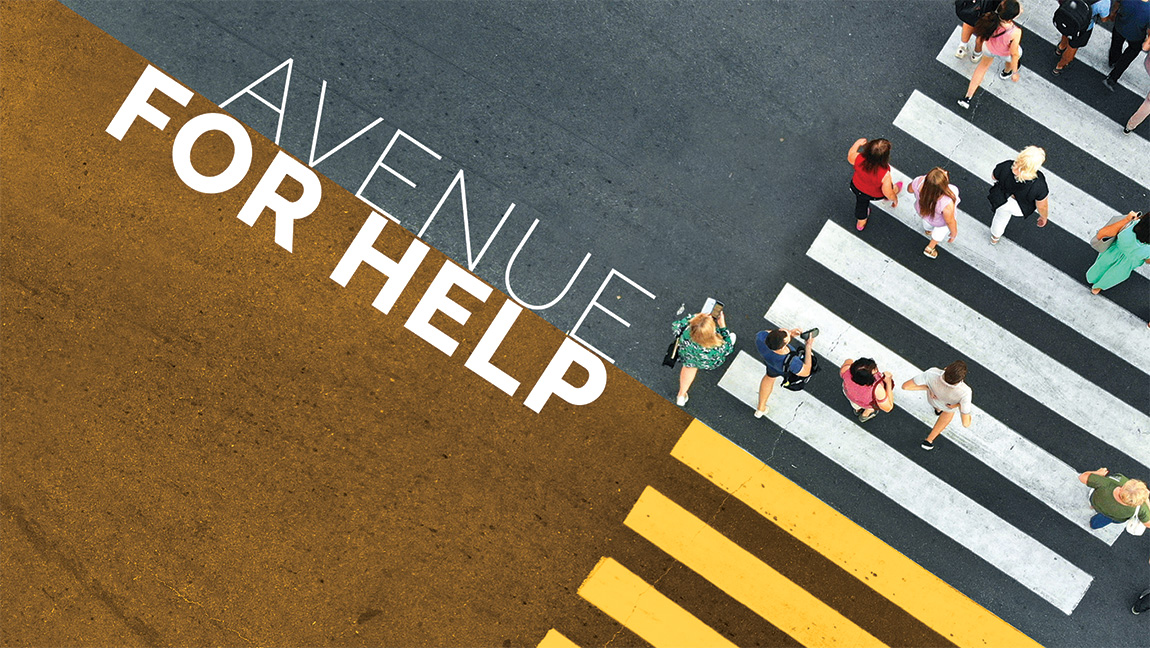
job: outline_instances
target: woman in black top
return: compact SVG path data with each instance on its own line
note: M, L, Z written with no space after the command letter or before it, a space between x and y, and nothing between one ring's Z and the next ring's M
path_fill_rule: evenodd
M1007 160L995 166L992 176L994 183L988 195L994 214L991 226L991 243L998 243L1012 217L1028 217L1037 210L1039 214L1037 222L1038 227L1044 227L1048 221L1048 187L1044 176L1038 168L1045 162L1045 151L1037 146L1029 146L1022 150L1015 160Z

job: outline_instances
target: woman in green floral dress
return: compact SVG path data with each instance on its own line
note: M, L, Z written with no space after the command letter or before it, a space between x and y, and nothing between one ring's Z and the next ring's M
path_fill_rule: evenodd
M680 332L679 356L683 363L679 380L679 390L676 401L679 406L685 405L688 399L688 390L696 376L698 369L713 369L722 365L728 355L733 352L736 336L728 331L725 322L725 313L720 312L717 320L708 313L700 313L688 318L681 319L673 323L673 331Z

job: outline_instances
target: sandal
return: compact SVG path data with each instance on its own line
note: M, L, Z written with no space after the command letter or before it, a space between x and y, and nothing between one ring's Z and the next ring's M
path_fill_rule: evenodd
M928 247L923 250L923 254L928 257L933 259L937 258L938 254L937 250L929 247Z

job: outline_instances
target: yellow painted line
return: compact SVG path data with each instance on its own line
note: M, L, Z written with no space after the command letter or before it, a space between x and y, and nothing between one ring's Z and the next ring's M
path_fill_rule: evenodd
M579 588L578 594L656 648L679 648L694 647L735 648L734 644L716 632L613 559L604 556Z
M671 451L674 457L777 524L782 529L809 546L957 645L966 648L990 646L1039 647L1038 643L976 603L925 569L700 422L694 420Z
M882 642L817 598L656 490L648 485L623 523L630 528L805 646L864 648L886 646Z
M579 648L577 645L561 633L554 629L550 629L541 641L537 644L537 648Z

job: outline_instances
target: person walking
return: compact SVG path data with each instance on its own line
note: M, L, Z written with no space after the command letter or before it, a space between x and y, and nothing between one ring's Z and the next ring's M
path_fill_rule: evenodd
M893 183L889 163L891 144L887 139L868 140L864 138L857 139L848 151L847 160L854 168L850 188L856 199L855 214L857 231L861 231L865 228L870 212L870 202L884 198L890 200L893 207L897 207L899 194L903 183Z
M909 192L916 196L915 208L922 221L923 227L930 240L923 252L925 256L934 259L938 256L937 245L945 239L953 243L957 236L956 207L960 200L957 187L949 183L949 173L940 167L935 167L926 174L915 178L910 184Z
M760 419L770 412L767 402L774 388L777 378L784 376L788 371L799 378L808 377L814 372L815 362L812 347L815 335L808 335L804 340L801 329L774 329L759 332L756 336L756 347L766 366L766 372L760 382L758 403L754 416ZM803 339L804 346L801 350L792 349L791 342L797 338Z
M1056 54L1061 57L1053 70L1053 74L1058 75L1075 59L1076 51L1087 44L1093 32L1095 22L1106 22L1113 19L1111 0L1094 0L1089 5L1089 15L1085 24L1079 32L1072 34L1063 34L1061 39L1056 49ZM1076 2L1083 3L1091 2L1089 0L1076 0Z
M967 48L976 24L981 16L994 10L997 6L1000 0L961 0L955 3L956 14L960 21L962 26L960 44L955 53L955 58L962 59L970 51L972 62L978 63L982 56L982 43L977 38L973 52Z
M1002 79L1010 78L1017 83L1019 79L1019 65L1022 52L1021 43L1022 31L1013 21L1021 14L1022 8L1018 0L1003 0L995 10L982 16L973 29L977 38L976 49L983 49L992 56L982 58L973 73L964 97L958 101L959 106L969 110L971 100L995 57L1010 57L1009 61L1005 62L1001 74Z
M1150 92L1148 92L1145 100L1133 114L1123 128L1123 132L1128 134L1140 125L1150 113ZM1144 60L1145 68L1149 76L1150 74L1150 32L1147 36L1142 45L1142 50L1148 53Z
M725 321L725 312L720 312L717 318L708 313L700 313L674 322L672 328L679 336L679 355L683 363L679 379L679 389L676 400L676 405L683 406L688 402L688 391L696 376L699 369L709 370L721 366L727 357L733 352L736 339L735 334L728 331Z
M840 375L843 381L843 391L860 422L865 422L877 415L878 411L889 412L893 409L893 375L888 372L879 372L875 360L868 358L859 358L858 360L847 359L840 368Z
M1150 218L1146 218L1144 213L1131 212L1126 216L1131 219L1114 238L1113 243L1104 251L1099 254L1095 263L1087 270L1086 277L1087 281L1092 284L1092 294L1098 294L1103 290L1108 289L1127 279L1134 270L1144 263L1150 263Z
M1092 490L1089 499L1091 507L1096 512L1089 522L1092 529L1099 529L1114 523L1123 523L1137 516L1139 521L1150 529L1150 508L1147 504L1150 492L1145 482L1117 474L1111 475L1107 468L1101 468L1096 470L1084 472L1079 475L1079 480Z
M992 172L993 184L987 196L994 214L991 225L991 243L997 245L1012 217L1028 218L1036 210L1039 214L1036 225L1045 228L1049 215L1048 186L1044 175L1040 169L1046 158L1045 151L1038 146L1028 146L1021 151L1014 161L1007 160L996 165Z
M1102 80L1105 86L1111 93L1115 90L1118 80L1137 56L1150 26L1150 0L1113 0L1119 4L1115 19L1108 59L1112 71Z
M970 427L972 423L972 389L964 382L967 372L967 365L961 360L957 360L943 369L931 368L902 384L902 389L908 391L926 391L928 403L932 406L938 417L928 436L921 443L922 449L929 451L935 449L934 441L949 424L954 416L954 409L958 409L961 415L961 419L963 427Z

